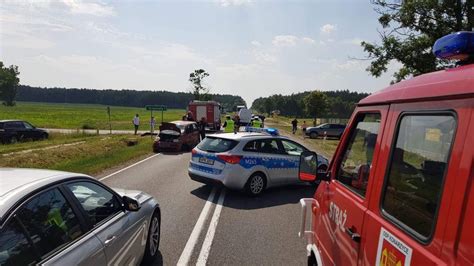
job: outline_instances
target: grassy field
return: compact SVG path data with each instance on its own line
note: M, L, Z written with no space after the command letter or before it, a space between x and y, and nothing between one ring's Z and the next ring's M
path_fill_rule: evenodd
M5 119L19 119L28 121L37 127L42 128L63 128L74 129L78 128L105 129L109 129L107 110L107 106L101 105L73 104L40 103L24 102L17 102L17 105L13 107L7 107L0 104L0 120ZM133 129L132 120L137 112L141 118L141 129L145 129L149 126L150 112L145 110L145 108L123 107L111 106L111 119L112 129L122 130ZM170 109L164 112L164 121L180 120L185 113L185 110L175 109ZM161 121L161 112L153 112L158 125Z
M22 143L7 145L0 145L0 167L20 167L50 169L60 170L90 174L97 174L104 170L124 163L128 161L148 155L152 153L152 139L149 137L137 137L138 141L138 145L132 146L127 146L126 141L131 137L118 135L106 136L73 136L69 135L67 136L59 136L53 137L49 140L27 143ZM26 144L29 144L28 149L36 149L28 152L17 152L25 149ZM76 145L66 146L56 146L62 144L72 142ZM53 149L47 147L55 146Z

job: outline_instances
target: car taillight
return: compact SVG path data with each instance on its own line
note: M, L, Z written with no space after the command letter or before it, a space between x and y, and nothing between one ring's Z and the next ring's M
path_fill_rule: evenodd
M197 153L196 149L192 149L191 154L192 152L192 155L198 154Z
M225 161L227 163L234 164L238 164L240 161L242 157L243 156L233 155L217 155L220 159Z

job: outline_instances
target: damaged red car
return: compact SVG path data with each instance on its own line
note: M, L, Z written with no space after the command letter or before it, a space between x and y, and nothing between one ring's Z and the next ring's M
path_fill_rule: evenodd
M160 127L160 132L153 144L153 152L170 151L188 151L195 147L200 141L199 129L197 123L192 121L175 121L163 123Z

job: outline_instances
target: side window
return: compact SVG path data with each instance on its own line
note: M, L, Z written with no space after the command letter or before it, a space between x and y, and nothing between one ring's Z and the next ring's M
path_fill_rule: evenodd
M250 141L244 146L243 151L252 152L257 152L259 148L257 141Z
M24 129L25 127L23 123L24 122L18 121L14 122L12 122L10 123L12 128L20 129Z
M0 232L0 265L12 266L17 265L29 265L33 264L38 261L35 251L30 243L27 238L23 230L15 218L10 220Z
M84 182L79 182L67 184L67 186L78 200L82 206L92 224L95 226L102 221L114 215L122 210L120 203L115 196L104 188L96 184L90 182L82 181Z
M30 124L26 122L24 122L22 123L25 128L28 129L33 129L33 126Z
M300 156L303 151L305 150L303 146L300 145L290 141L284 140L281 141L286 154L291 155Z
M369 113L356 116L355 125L351 131L351 135L345 149L337 174L336 179L360 195L364 197L365 195L373 157L373 154L380 126L380 114L370 113Z
M258 148L258 152L263 153L276 154L280 154L284 153L280 150L278 143L279 142L275 139L263 139L265 140L261 140L257 141Z
M456 119L450 115L407 115L402 117L398 130L396 142L392 152L385 184L382 202L382 209L392 220L409 228L409 230L423 240L427 240L432 235L436 219L436 213L440 201L444 177L456 127Z
M329 124L324 124L323 126L322 124L320 128L323 129L329 129L330 125L329 127Z
M51 189L36 196L29 201L17 211L17 217L31 239L42 258L77 238L83 234L79 221L68 203L58 189Z

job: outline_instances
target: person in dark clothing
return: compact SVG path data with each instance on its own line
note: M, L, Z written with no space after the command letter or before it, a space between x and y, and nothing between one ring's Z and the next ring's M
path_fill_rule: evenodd
M204 117L202 117L198 124L200 136L201 137L201 141L205 138L205 134L206 120Z
M296 118L294 120L293 119L291 123L292 125L292 133L295 134L297 130L297 128L298 122Z

